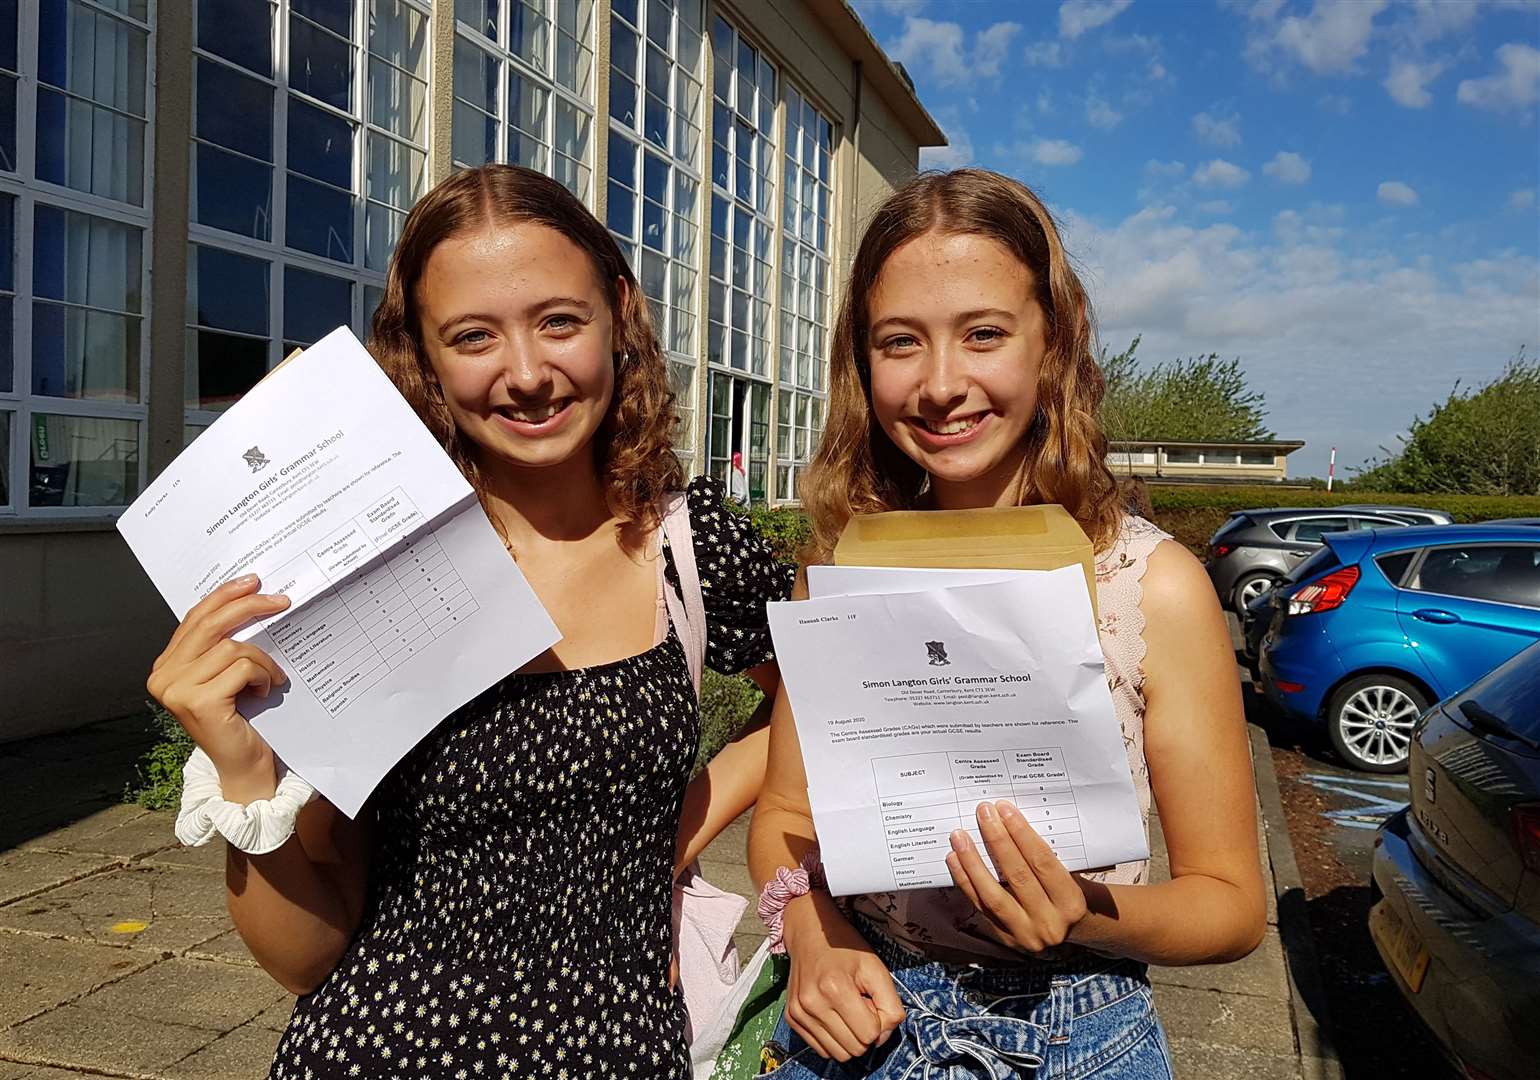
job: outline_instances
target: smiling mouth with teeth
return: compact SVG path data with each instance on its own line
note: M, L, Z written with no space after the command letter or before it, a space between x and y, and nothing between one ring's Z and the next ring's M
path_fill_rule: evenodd
M503 415L515 421L532 424L537 424L545 422L566 407L567 402L563 399L532 410L522 410L510 407L504 407L499 410Z
M952 435L964 433L976 427L987 414L981 413L969 416L943 421L934 421L920 417L920 421L927 430L934 434L941 435Z

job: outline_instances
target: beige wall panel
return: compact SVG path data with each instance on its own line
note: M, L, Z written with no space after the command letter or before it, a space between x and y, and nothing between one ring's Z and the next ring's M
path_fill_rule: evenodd
M142 709L147 696L144 687L151 663L167 641L174 623L167 609L115 531L11 534L0 539L0 594L6 596L0 636L0 742L73 727Z

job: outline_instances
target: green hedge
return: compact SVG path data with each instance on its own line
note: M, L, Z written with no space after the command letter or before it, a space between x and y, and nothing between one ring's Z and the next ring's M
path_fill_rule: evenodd
M1210 538L1233 510L1273 506L1321 508L1358 503L1413 506L1447 511L1460 523L1476 522L1498 518L1540 516L1540 498L1427 494L1395 494L1358 491L1335 491L1249 486L1150 485L1149 490L1157 524L1195 552L1202 553Z
M148 727L157 735L157 742L140 759L138 766L138 782L125 791L124 801L134 803L153 810L175 809L179 806L182 786L182 768L195 745L178 722L164 709L153 703L146 703L149 714Z

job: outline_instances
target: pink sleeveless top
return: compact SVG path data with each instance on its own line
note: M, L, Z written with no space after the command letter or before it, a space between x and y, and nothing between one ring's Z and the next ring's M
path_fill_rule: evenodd
M1098 631L1105 658L1106 676L1123 737L1139 806L1147 827L1150 804L1149 772L1144 752L1143 641L1142 581L1151 553L1170 536L1145 519L1125 515L1115 542L1096 558ZM1029 958L998 943L979 927L984 921L961 890L945 888L862 895L846 899L847 908L875 922L888 937L916 952L948 959L1022 963ZM1136 861L1084 876L1090 879L1114 884L1142 884L1146 881L1147 861Z

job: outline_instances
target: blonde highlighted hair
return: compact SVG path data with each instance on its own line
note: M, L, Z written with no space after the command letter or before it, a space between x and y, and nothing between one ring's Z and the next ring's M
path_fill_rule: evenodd
M531 223L554 229L582 250L592 261L614 317L619 342L613 398L594 439L595 461L611 507L623 520L649 527L656 525L659 496L683 488L683 472L671 444L677 419L667 366L643 292L613 237L566 187L541 173L515 166L495 164L460 171L433 188L410 211L389 264L384 295L372 319L367 347L486 504L474 444L457 429L423 345L416 292L429 257L440 242L497 224Z
M1086 292L1070 263L1052 215L1032 191L1016 180L983 169L922 173L892 195L872 216L857 251L842 299L832 343L829 403L824 435L806 475L801 498L814 530L807 561L827 562L844 527L853 515L914 508L927 487L927 473L890 440L872 413L868 299L889 257L902 245L927 233L982 236L1001 244L1030 270L1035 296L1045 316L1046 349L1037 384L1037 413L1025 436L1028 444L1016 500L1017 504L1060 503L1081 524L1099 552L1113 543L1123 514L1117 482L1106 463L1107 441L1098 417L1106 383L1093 355L1094 318Z

